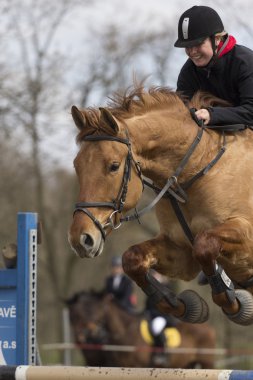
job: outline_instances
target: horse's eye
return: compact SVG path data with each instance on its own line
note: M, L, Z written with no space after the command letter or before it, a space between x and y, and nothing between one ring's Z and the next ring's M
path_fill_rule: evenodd
M110 171L112 172L116 172L119 168L120 164L117 162L113 162L110 167Z

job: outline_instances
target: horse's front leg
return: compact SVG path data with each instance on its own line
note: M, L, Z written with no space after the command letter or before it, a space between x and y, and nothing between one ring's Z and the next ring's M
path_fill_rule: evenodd
M247 258L250 254L249 242L247 236L251 235L251 226L239 219L231 219L225 223L212 229L198 234L195 239L193 252L194 256L201 266L203 271L207 278L212 290L212 297L214 302L220 307L229 318L236 323L243 325L253 324L253 298L251 294L245 290L235 290L233 282L222 267L225 266L229 273L234 274L234 279L240 280L245 272L244 280L248 279L248 273ZM242 259L243 255L245 258L244 265ZM236 267L241 264L242 268ZM238 273L240 277L237 279Z
M156 280L149 271L151 267L163 273L173 273L174 268L170 269L170 265L173 267L173 261L169 255L168 249L170 246L167 236L160 235L156 238L131 247L124 253L122 262L125 273L134 280L139 287L141 287L145 294L153 300L159 310L163 313L171 314L184 321L195 323L201 323L207 320L208 316L208 307L204 300L196 293L192 291L185 291L177 296L167 287ZM191 277L193 278L195 274L191 273ZM180 271L180 267L175 269ZM187 260L190 259L187 255Z

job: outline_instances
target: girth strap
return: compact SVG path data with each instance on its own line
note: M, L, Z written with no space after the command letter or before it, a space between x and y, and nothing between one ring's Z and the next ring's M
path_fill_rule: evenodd
M183 230L186 236L192 245L193 245L194 241L194 237L188 224L177 200L174 198L169 194L168 194L172 207Z

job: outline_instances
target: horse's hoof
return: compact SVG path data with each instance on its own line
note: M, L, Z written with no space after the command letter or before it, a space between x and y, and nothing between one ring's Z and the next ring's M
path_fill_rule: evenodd
M226 313L223 309L224 314L232 321L237 324L245 326L253 324L253 298L252 294L245 290L241 289L236 289L235 292L236 298L238 301L240 305L240 307L239 311L235 314L230 314Z
M178 299L184 303L185 307L185 312L183 316L179 317L179 319L185 322L194 323L203 323L207 321L209 317L209 309L207 304L195 291L191 290L186 290L184 291L178 295Z

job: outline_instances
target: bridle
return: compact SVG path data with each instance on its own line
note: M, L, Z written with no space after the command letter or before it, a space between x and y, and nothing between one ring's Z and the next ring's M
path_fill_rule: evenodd
M113 218L119 213L121 214L124 206L127 193L128 189L128 184L131 178L131 170L133 163L142 182L141 170L139 163L135 161L132 154L131 143L129 137L128 131L125 129L126 139L122 138L106 135L95 136L91 135L84 137L83 141L114 141L126 145L128 149L127 155L126 157L123 175L122 182L116 199L111 202L80 202L75 204L74 213L80 211L86 214L93 222L100 231L105 241L106 235L104 228L109 226L115 229L119 228L123 219L120 219L120 223L115 224ZM95 217L88 209L89 208L98 207L109 208L113 209L113 211L108 218L104 226Z
M167 197L170 201L173 209L184 232L191 244L193 244L194 237L188 225L181 209L178 203L186 203L187 199L187 195L185 191L199 178L207 173L216 163L221 157L225 151L226 147L225 135L224 131L238 131L246 128L242 125L231 125L223 127L209 126L204 126L202 121L200 121L196 118L194 109L190 109L191 115L198 125L198 131L196 136L174 173L167 181L164 187L160 189L153 184L145 180L142 176L140 164L134 160L132 153L131 144L127 129L125 130L126 138L122 138L106 135L97 136L91 135L84 137L83 141L114 141L126 145L128 150L125 162L124 171L121 186L117 196L115 200L111 202L79 202L75 204L74 213L80 211L86 214L93 222L100 231L104 241L106 237L105 228L109 226L113 229L119 228L123 222L137 220L144 214L149 211L159 202L162 197ZM215 129L221 129L223 136L223 142L221 148L212 160L189 180L183 184L179 184L178 178L182 172L199 143L206 128ZM134 214L120 218L119 223L115 224L114 219L115 216L122 213L128 189L128 183L131 178L131 168L133 164L142 183L143 190L145 185L153 189L157 194L153 201L141 210L135 210ZM103 226L88 209L93 207L97 208L102 207L114 209Z

